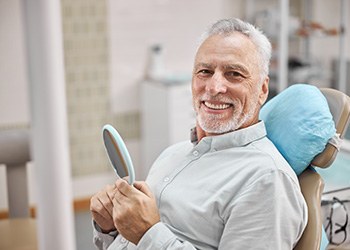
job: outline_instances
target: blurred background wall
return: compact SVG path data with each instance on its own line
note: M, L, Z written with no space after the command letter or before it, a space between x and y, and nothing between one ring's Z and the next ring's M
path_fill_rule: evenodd
M149 47L155 43L163 44L164 52L164 62L168 71L190 75L192 62L199 35L212 22L221 17L241 16L242 8L241 1L232 2L227 0L209 1L205 4L198 0L188 1L162 1L154 0L140 3L139 1L123 1L61 0L64 53L69 134L72 175L80 188L75 189L78 196L88 195L93 189L94 183L90 178L99 178L96 186L100 186L100 182L114 180L104 150L101 137L101 129L104 124L110 123L117 127L124 138L131 153L136 168L141 168L140 156L140 116L139 85L144 75ZM0 55L0 129L19 128L30 128L30 115L28 105L28 83L21 0L0 0ZM0 208L6 207L6 199L0 199ZM0 190L5 195L4 184Z

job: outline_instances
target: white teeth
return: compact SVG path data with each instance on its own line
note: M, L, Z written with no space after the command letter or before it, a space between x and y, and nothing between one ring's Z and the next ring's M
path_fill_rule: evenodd
M204 104L208 107L212 109L218 110L222 110L227 108L231 105L227 104L215 104L205 101Z

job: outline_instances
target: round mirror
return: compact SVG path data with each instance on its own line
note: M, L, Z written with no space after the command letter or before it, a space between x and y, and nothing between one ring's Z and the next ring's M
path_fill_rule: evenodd
M128 151L123 140L115 128L110 125L105 125L103 128L103 137L105 148L111 164L117 175L121 178L129 177L127 179L130 185L132 185L135 179L134 168Z

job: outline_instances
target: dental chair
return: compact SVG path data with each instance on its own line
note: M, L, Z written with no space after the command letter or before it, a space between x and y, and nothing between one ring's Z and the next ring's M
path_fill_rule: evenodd
M322 242L322 229L321 198L324 186L324 183L321 177L317 172L317 168L326 168L330 166L334 160L340 147L341 140L344 136L350 120L350 97L337 90L326 88L320 88L307 84L294 84L289 87L267 102L260 110L260 119L264 121L267 132L267 136L274 144L290 165L297 175L300 183L301 191L307 204L308 210L308 220L306 228L297 244L294 248L296 250L319 250Z
M324 186L324 183L320 175L315 171L308 167L299 177L300 186L308 207L308 221L307 226L301 238L294 249L296 250L316 250L320 249L322 231L321 198ZM339 134L340 138L343 138L349 124L350 116L350 98L342 92L333 89L325 88L320 88L322 94L326 97L335 125L337 134ZM312 167L327 168L332 164L336 157L338 151L337 147L328 142L324 151L316 156L311 163Z

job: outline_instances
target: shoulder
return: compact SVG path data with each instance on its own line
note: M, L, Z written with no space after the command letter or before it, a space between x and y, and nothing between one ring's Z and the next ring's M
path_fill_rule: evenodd
M261 162L266 164L261 164L266 167L261 170L268 173L278 173L287 177L293 182L299 186L297 176L296 174L290 165L282 155L271 141L266 137L262 139L254 142L253 142L251 146L253 148L257 151L257 156L261 158Z

